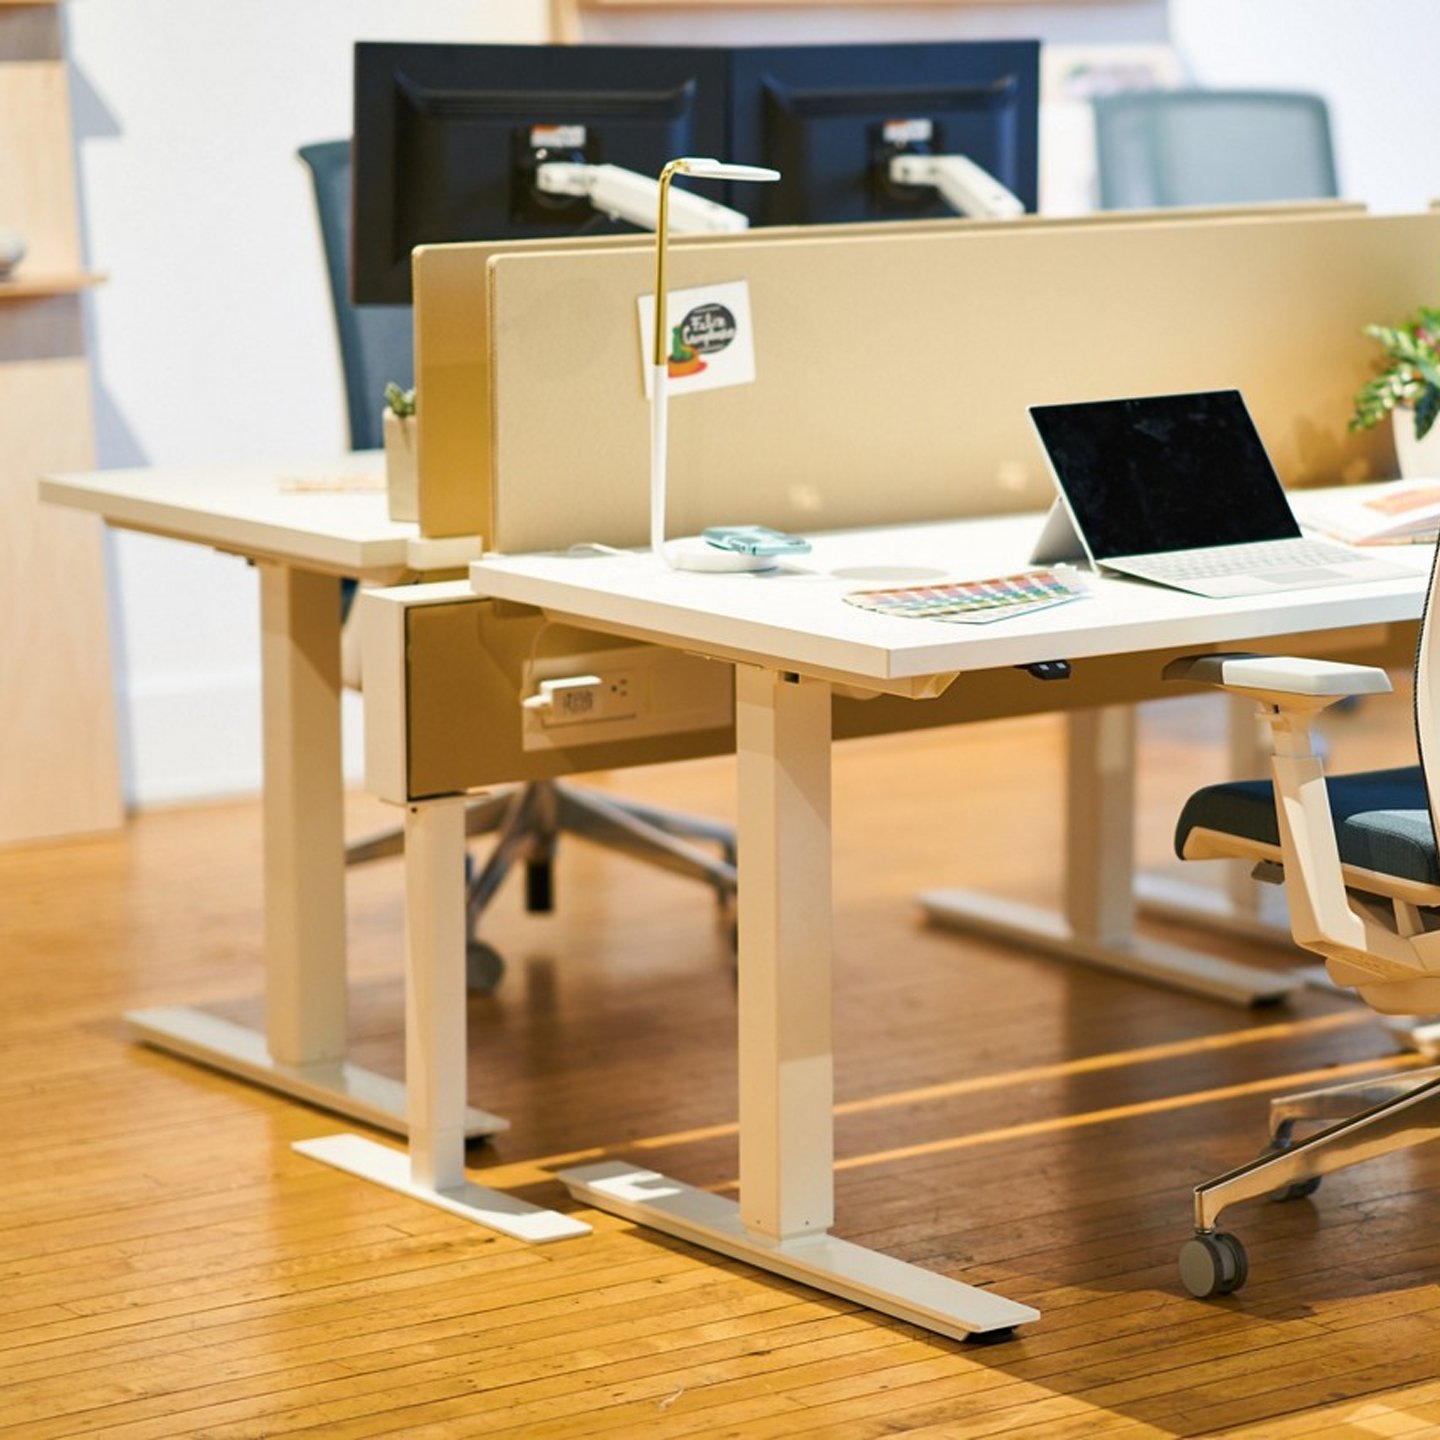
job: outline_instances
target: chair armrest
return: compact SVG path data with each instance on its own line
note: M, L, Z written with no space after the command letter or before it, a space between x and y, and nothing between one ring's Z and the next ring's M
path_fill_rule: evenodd
M1271 731L1273 744L1271 766L1291 928L1296 943L1325 957L1335 982L1357 986L1375 974L1375 956L1390 960L1408 943L1386 934L1349 901L1321 759L1314 752L1311 729L1321 710L1347 696L1391 692L1389 676L1380 668L1293 657L1273 657L1245 654L1214 654L1180 658L1165 667L1164 679L1209 684L1256 701Z
M1275 704L1284 704L1286 698L1329 703L1351 696L1391 692L1392 686L1386 671L1376 667L1289 656L1267 656L1239 653L1190 656L1171 661L1162 672L1163 679L1205 684Z

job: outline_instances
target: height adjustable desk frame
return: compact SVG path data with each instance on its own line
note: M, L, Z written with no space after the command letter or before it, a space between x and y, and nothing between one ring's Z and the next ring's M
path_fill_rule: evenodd
M1034 1308L835 1238L832 1123L830 769L832 692L860 692L937 703L960 690L974 694L977 716L1001 713L989 692L1012 693L1018 667L1063 657L1076 664L1076 680L1046 685L1046 708L1064 708L1066 684L1091 697L1122 681L1125 694L1159 693L1162 666L1174 655L1259 641L1356 640L1378 644L1391 625L1417 617L1426 580L1418 556L1413 579L1221 603L1123 581L1102 581L1092 597L1032 616L977 628L870 615L842 603L846 581L826 578L897 557L903 566L992 573L1025 563L1033 516L820 536L801 573L790 577L715 576L663 571L650 556L512 556L477 561L470 570L474 604L495 599L535 607L550 620L708 656L735 666L740 856L739 1071L740 1190L737 1202L625 1162L609 1161L560 1172L573 1196L597 1207L953 1337L1009 1330L1038 1317ZM407 949L411 996L429 996L431 1010L411 1016L413 1049L427 1082L411 1089L410 1150L451 1184L464 1172L455 1119L465 1086L464 1048L442 1033L464 982L455 947L463 900L449 876L464 828L454 796L400 797L381 788L382 798L404 802L417 865L408 871L409 902L446 908ZM466 603L464 586L438 585L366 596L367 624L387 606ZM366 634L390 634L391 666L405 667L404 627L388 618ZM385 757L387 777L409 774L412 754ZM1103 743L1109 722L1103 713L1083 721Z
M361 476L383 474L383 456L362 452L317 462L258 469L124 470L46 477L39 482L41 499L97 513L112 526L200 544L249 559L258 573L262 636L265 1014L264 1034L190 1006L159 1007L126 1015L133 1032L147 1044L401 1135L407 1124L403 1083L348 1062L340 644L342 578L381 583L457 572L480 551L478 537L421 538L414 525L389 522L384 494L352 488ZM507 1127L500 1118L475 1109L465 1123L478 1136Z
M258 570L262 627L265 1017L263 1034L186 1005L128 1013L131 1030L147 1044L398 1135L407 1135L413 1107L434 1121L435 1057L460 1056L461 1080L445 1092L448 1128L428 1123L406 1156L352 1137L298 1142L298 1151L344 1166L354 1144L364 1149L371 1178L520 1239L539 1243L588 1233L585 1223L464 1180L465 1141L507 1130L509 1121L466 1103L464 1091L464 802L452 803L460 838L436 850L436 826L406 824L407 948L444 955L458 967L459 995L439 1014L433 990L413 984L421 967L407 966L407 1076L405 1084L349 1061L341 722L341 579L386 583L459 571L480 551L479 537L422 538L414 525L389 521L384 493L353 488L357 477L382 473L384 457L365 451L336 459L267 469L226 471L136 470L47 477L39 482L42 499L96 512L114 526L202 544L249 559Z

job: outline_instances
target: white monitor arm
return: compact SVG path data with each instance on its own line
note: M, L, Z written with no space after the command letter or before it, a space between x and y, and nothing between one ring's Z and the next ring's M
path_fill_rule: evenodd
M538 188L546 193L586 197L598 211L650 230L655 229L659 200L659 180L609 164L596 165L546 160L535 169ZM748 229L748 218L738 211L682 189L672 188L669 197L669 224L676 232L731 233Z
M1024 204L991 174L963 155L935 155L904 153L892 157L889 163L889 178L893 183L909 185L927 185L935 187L950 206L962 215L980 218L1012 218L1024 214Z

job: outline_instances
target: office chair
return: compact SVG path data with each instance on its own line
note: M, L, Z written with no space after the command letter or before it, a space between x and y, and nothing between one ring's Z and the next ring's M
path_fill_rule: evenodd
M1105 209L1155 208L1331 198L1339 195L1326 102L1319 96L1295 92L1184 89L1135 92L1095 98L1094 107L1100 208Z
M610 797L563 782L545 780L500 790L467 806L466 833L472 837L499 832L495 846L478 871L467 860L467 982L472 992L489 993L504 971L500 955L476 934L483 911L517 861L524 861L526 909L533 914L553 909L553 856L559 835L568 832L710 885L723 907L732 902L737 881L734 829L716 822ZM383 443L382 395L387 381L409 388L413 382L412 310L407 306L357 306L350 301L348 277L351 173L350 142L341 140L302 146L297 153L311 173L341 354L352 449L379 448ZM401 854L404 834L398 830L347 846L347 865ZM341 603L352 610L355 585L349 583ZM719 857L697 848L697 843L718 846ZM350 670L358 682L358 665Z
M1433 561L1417 653L1414 715L1420 765L1328 778L1312 741L1311 725L1322 709L1349 696L1389 692L1391 683L1383 670L1304 659L1216 655L1179 659L1166 668L1166 678L1208 683L1258 703L1273 736L1272 780L1229 781L1207 787L1189 798L1178 821L1175 844L1182 859L1243 858L1285 884L1294 941L1324 958L1331 982L1352 989L1381 1015L1440 1013L1440 862L1436 841L1440 791L1440 625L1436 620L1439 565ZM1195 1236L1182 1250L1180 1266L1184 1286L1196 1297L1230 1293L1244 1283L1248 1266L1239 1239L1216 1228L1219 1215L1230 1204L1268 1193L1280 1200L1313 1194L1323 1175L1389 1151L1440 1137L1440 1068L1275 1099L1271 1104L1269 1146L1261 1156L1195 1188ZM1337 1122L1297 1140L1296 1125L1325 1121Z

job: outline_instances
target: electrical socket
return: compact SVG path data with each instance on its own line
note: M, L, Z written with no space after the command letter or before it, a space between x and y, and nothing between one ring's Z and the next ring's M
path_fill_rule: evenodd
M661 647L640 645L527 661L522 676L523 698L522 747L532 751L719 728L733 720L733 673L729 665Z
M639 686L630 672L614 672L603 677L587 673L540 680L537 692L521 701L525 711L538 715L542 726L546 729L633 717L637 711Z

